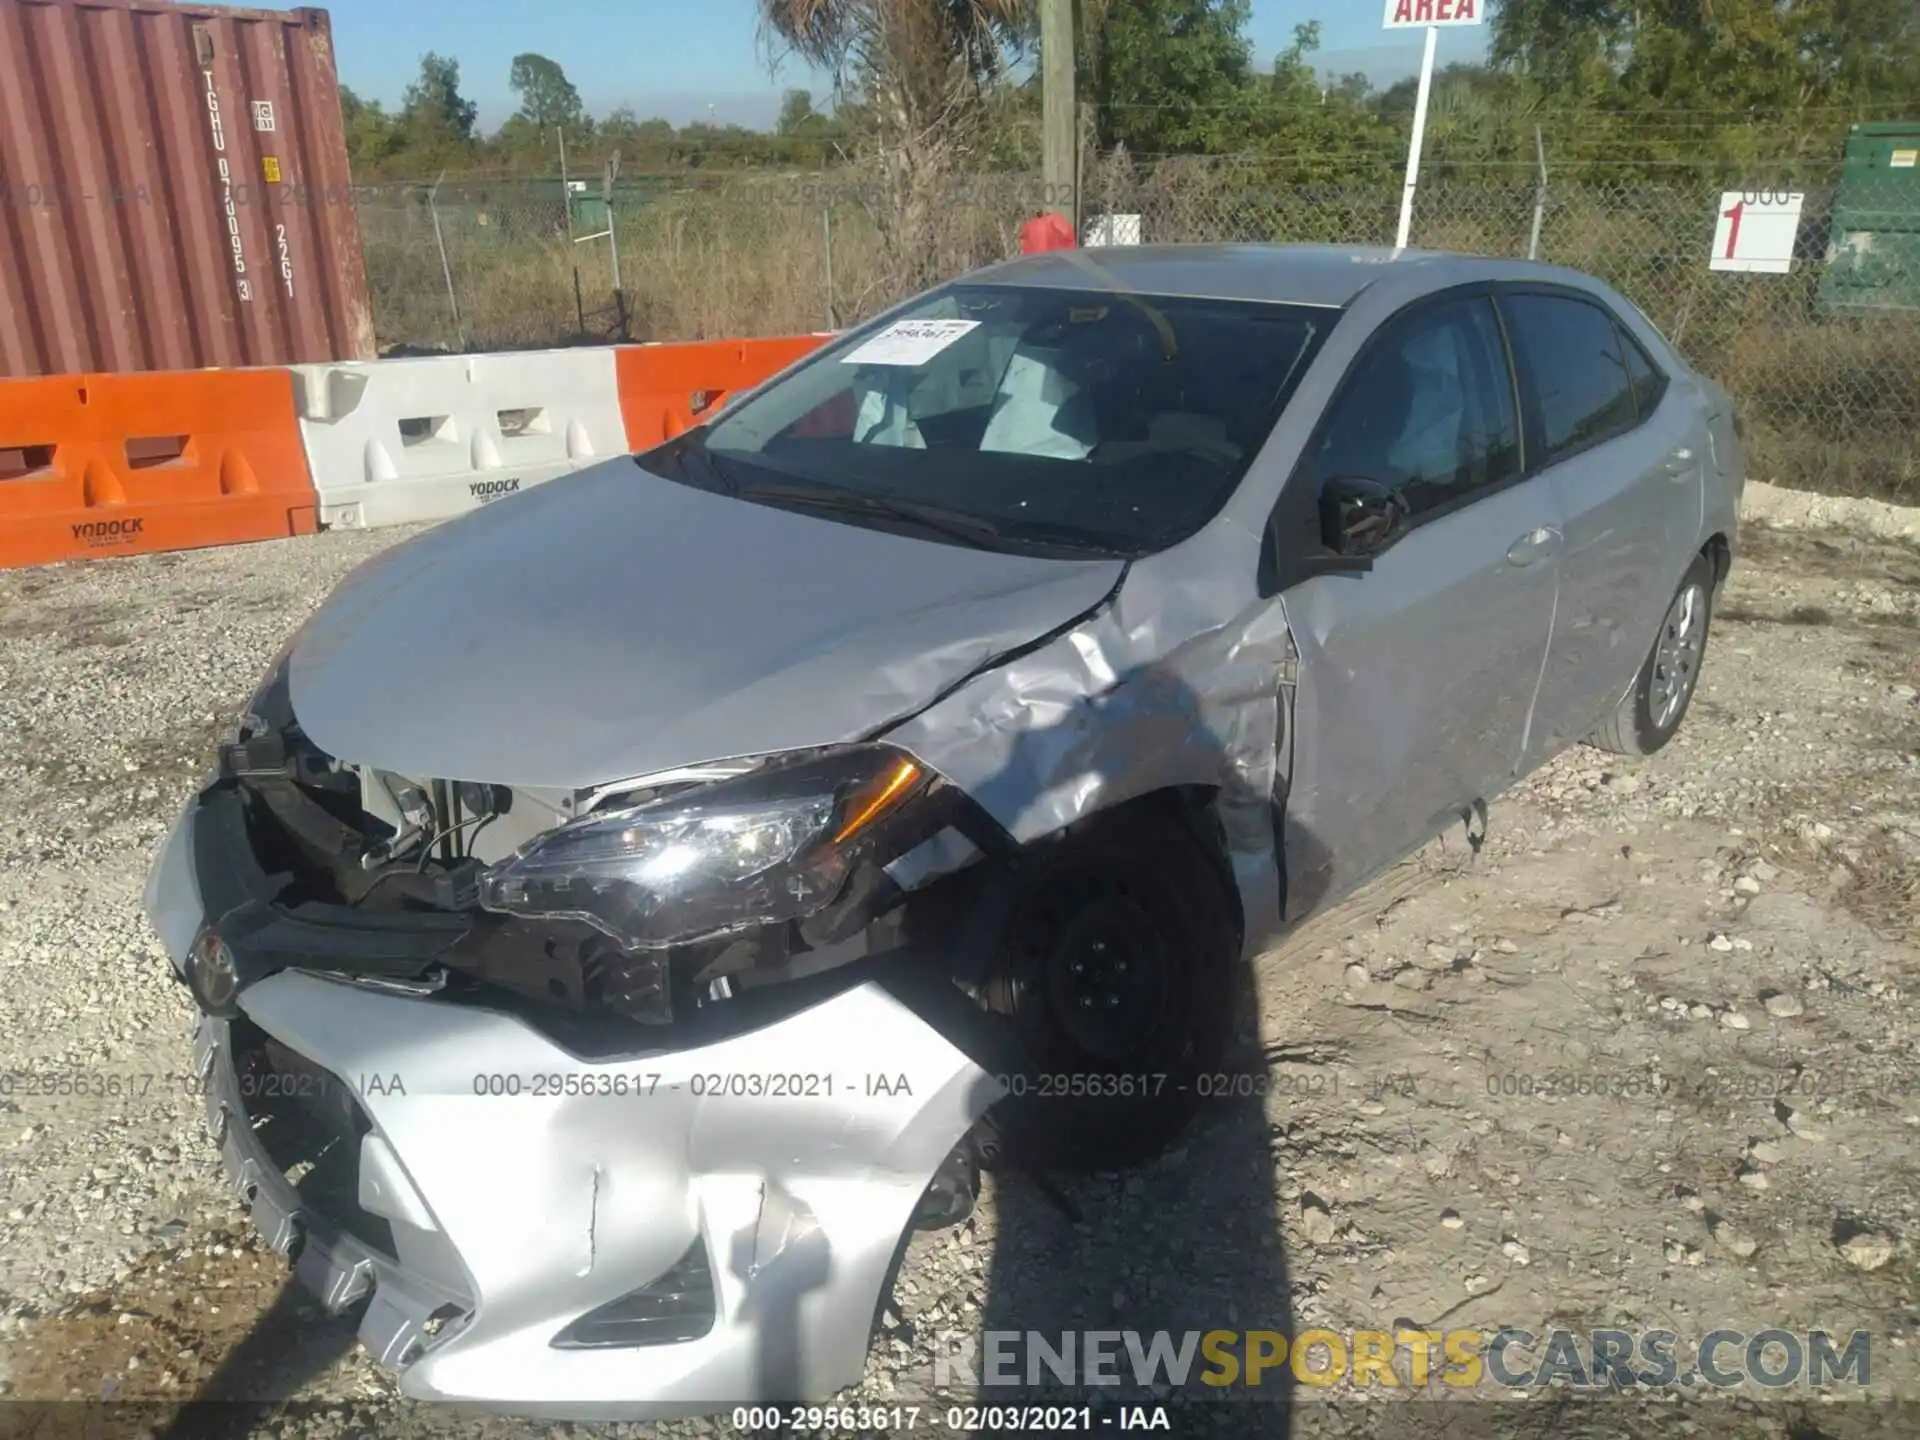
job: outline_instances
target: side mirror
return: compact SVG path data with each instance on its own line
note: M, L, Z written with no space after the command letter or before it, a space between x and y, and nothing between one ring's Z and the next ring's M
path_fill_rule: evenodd
M1322 538L1328 550L1341 557L1364 560L1381 553L1403 534L1412 513L1403 495L1394 487L1363 477L1337 477L1325 482L1320 499Z

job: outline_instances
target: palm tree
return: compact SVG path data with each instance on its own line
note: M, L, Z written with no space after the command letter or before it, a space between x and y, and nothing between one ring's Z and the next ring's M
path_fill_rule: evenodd
M830 73L840 98L856 100L872 126L868 138L882 176L883 202L875 218L903 283L922 282L932 261L941 187L970 153L981 120L983 92L1034 35L1036 0L759 0L763 26L771 36L807 62Z

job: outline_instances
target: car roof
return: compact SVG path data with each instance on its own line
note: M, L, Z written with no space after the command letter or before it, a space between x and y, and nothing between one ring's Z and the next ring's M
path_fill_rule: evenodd
M1344 308L1364 289L1389 276L1423 290L1492 279L1567 280L1576 273L1532 262L1492 260L1440 251L1361 246L1252 244L1131 245L1043 252L988 266L965 277L967 282L1047 288L1131 292L1147 295L1294 304Z

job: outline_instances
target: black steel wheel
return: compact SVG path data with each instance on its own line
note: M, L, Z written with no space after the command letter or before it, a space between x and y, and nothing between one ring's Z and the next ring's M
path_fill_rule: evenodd
M1167 1147L1187 1125L1199 1100L1197 1078L1220 1061L1231 1029L1233 973L1239 950L1236 903L1221 868L1185 818L1169 808L1146 808L1095 820L1083 832L1065 839L1024 876L1001 927L985 989L985 1002L1010 1028L1008 1095L996 1109L1000 1130L1010 1145L1052 1168L1111 1168L1143 1161Z

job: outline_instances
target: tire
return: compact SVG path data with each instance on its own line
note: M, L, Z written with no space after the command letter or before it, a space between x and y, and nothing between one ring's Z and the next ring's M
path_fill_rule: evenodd
M1008 1026L1008 1094L992 1113L1012 1156L1051 1169L1113 1169L1143 1162L1164 1150L1185 1129L1200 1101L1198 1077L1221 1062L1231 1032L1235 967L1239 961L1238 911L1228 878L1184 817L1171 808L1146 807L1095 820L1023 875L998 931L982 994L988 1011Z
M1694 559L1668 607L1631 690L1590 742L1602 749L1629 756L1650 756L1664 747L1676 733L1689 708L1704 660L1711 615L1715 575L1712 560L1704 553Z

